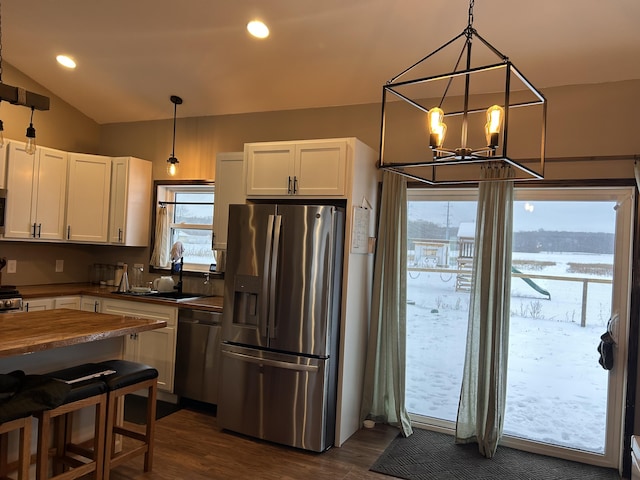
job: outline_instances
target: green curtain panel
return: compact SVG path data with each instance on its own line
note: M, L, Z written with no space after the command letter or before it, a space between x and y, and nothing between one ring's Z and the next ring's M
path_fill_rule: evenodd
M370 330L366 363L361 420L369 419L398 426L405 437L412 434L411 422L405 407L406 294L407 236L407 205L406 180L404 176L384 171L383 178L380 218L375 259Z
M505 408L509 331L513 212L513 182L507 180L513 175L510 166L488 166L482 168L486 181L480 182L475 239L475 244L466 351L461 394L457 417L455 441L459 443L477 442L481 454L490 459L494 455L502 433Z

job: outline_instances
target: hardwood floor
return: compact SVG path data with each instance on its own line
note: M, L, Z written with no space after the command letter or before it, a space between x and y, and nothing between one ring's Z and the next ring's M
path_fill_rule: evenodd
M113 470L111 476L112 480L178 480L245 479L258 480L308 480L323 479L338 480L389 479L394 478L368 471L370 467L398 433L397 429L384 425L377 425L372 429L363 429L357 432L340 448L333 448L321 454L312 453L257 440L221 430L217 425L215 416L193 410L183 409L159 420L156 424L155 452L152 472L142 473L142 458L137 458Z

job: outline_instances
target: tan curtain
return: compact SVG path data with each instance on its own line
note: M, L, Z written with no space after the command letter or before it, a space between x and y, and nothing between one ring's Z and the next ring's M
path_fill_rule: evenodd
M412 434L410 419L405 407L405 355L406 333L406 281L407 247L406 226L407 214L406 177L384 171L379 228L377 238L372 301L372 308L361 413L361 421L367 419L399 426L404 437Z
M494 455L502 433L505 407L509 330L511 270L513 207L513 182L504 180L513 176L510 166L488 166L483 168L483 174L489 181L480 182L477 216L471 294L465 360L461 393L457 419L455 439L457 443L478 442L479 452L489 459Z
M168 221L167 208L163 205L157 209L154 247L150 261L151 265L157 268L165 268L170 265L169 250L169 234L170 236Z

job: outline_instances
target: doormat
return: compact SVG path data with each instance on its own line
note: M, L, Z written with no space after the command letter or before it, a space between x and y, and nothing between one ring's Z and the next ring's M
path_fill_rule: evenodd
M145 424L146 420L146 406L147 398L137 395L129 394L125 396L125 401L124 420L128 422L139 424ZM156 400L156 420L157 420L180 410L180 406L172 403L159 400Z
M452 435L420 429L414 429L413 434L406 438L399 435L392 442L369 470L409 480L515 480L555 480L559 479L592 480L620 480L617 470L583 464L576 462L531 453L500 446L492 459L487 459L479 453L477 444L455 445Z

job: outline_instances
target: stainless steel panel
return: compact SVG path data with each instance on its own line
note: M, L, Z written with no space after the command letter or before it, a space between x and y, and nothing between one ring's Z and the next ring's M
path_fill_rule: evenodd
M199 401L214 404L218 404L218 393L221 364L221 314L218 313L186 309L179 309L174 382L175 393L180 396Z
M340 266L342 262L342 212L331 206L278 205L278 216L281 220L281 227L278 231L277 284L273 290L275 303L272 307L275 313L270 319L269 347L276 350L325 357L330 355L331 338L335 333L338 321L336 306L340 304Z
M225 274L223 336L224 341L257 346L267 346L267 316L269 303L268 294L271 248L273 236L273 221L276 211L275 205L229 205L229 226L227 242L227 261Z
M316 359L222 344L223 370L217 420L220 427L244 434L299 448L315 451L324 451L332 445L335 432L335 383L330 366L331 360Z

